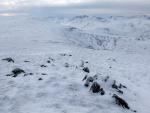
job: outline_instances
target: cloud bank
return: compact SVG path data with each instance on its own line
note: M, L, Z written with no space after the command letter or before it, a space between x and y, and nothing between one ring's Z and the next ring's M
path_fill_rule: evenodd
M82 12L80 11L85 12L97 13L104 12L127 12L125 13L131 12L150 14L150 0L0 0L0 11L3 10L10 9L8 10L25 9L30 9L37 10L38 8L42 8L42 10L45 6L44 11L45 9L50 11L51 10L59 12L65 11L67 13L71 13L67 11L69 10L70 11L78 12L76 11Z
M134 5L139 4L150 4L150 0L0 0L0 6L7 7L15 7L30 6L41 6L43 5L56 6L70 5L79 4L77 5L82 4L100 4L107 3L111 5L112 4L136 4Z

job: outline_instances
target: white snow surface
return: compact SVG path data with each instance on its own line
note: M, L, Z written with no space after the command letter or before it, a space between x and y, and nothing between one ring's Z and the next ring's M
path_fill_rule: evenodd
M17 15L8 17L0 16L0 92L0 113L92 113L133 113L132 111L124 109L117 105L116 105L112 97L113 93L118 95L127 101L129 105L132 109L137 110L137 113L150 113L150 107L150 61L150 16L134 16L130 17L120 16L110 16L106 17L96 16L90 16L84 15L73 17L56 17L20 16ZM94 76L95 74L99 75L97 81L106 92L104 96L90 92L88 88L84 87L84 81L82 81L85 75ZM120 94L110 87L114 80L127 86L127 89L123 89L124 95ZM33 75L24 76L24 74L21 74L16 77L6 76L8 73L9 75L14 68L21 68L27 73L33 73ZM81 64L83 62L89 61L84 65L90 69L90 73L85 73L82 69ZM8 57L13 58L15 62L12 63L1 60ZM102 81L106 76L110 76L110 79L106 83ZM65 67L66 63L68 63L70 67ZM51 61L51 63L47 63L47 59ZM38 78L44 79L39 82ZM48 67L41 67L41 65L45 65ZM27 60L31 62L23 62Z

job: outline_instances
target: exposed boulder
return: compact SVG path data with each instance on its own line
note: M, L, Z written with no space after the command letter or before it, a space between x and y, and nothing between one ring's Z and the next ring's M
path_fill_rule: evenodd
M118 95L115 94L111 97L115 98L115 100L116 104L124 108L129 109L130 109L129 105L128 104L125 100L118 96Z
M40 78L38 80L40 81L44 79Z
M20 73L21 74L26 72L24 70L19 68L16 68L12 70L13 76L13 77L17 77Z
M84 67L83 70L84 72L89 73L90 73L90 71L88 67Z
M14 60L10 57L2 59L4 61L10 62L14 63Z
M101 86L96 82L94 82L91 87L90 90L91 91L94 93L101 93L99 94L104 95L105 94L105 90L104 92L103 88L101 88Z
M48 67L45 65L40 65L40 67Z
M29 62L31 62L27 60L23 61L27 63Z

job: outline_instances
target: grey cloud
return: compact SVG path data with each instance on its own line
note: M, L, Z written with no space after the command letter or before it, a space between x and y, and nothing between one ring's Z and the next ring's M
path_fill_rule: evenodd
M84 2L76 4L72 4L60 6L53 6L45 5L47 4L37 6L27 5L21 7L20 6L18 11L33 12L42 12L46 14L46 13L50 14L49 13L53 14L58 13L64 14L81 13L87 14L85 13L97 13L95 14L102 13L130 13L135 14L133 13L140 14L150 14L150 4L149 0L143 0L143 2L140 1L142 0L130 0L130 3L129 0L126 0L126 2L118 2L118 0L92 0L94 1L90 0L88 0L93 2ZM27 2L31 4L34 4L33 0L23 0L22 2L25 4L27 4ZM18 9L13 8L16 10Z

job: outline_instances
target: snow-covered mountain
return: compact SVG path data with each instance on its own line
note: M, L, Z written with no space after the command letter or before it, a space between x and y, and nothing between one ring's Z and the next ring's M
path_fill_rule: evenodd
M148 42L146 41L150 39L150 31L149 27L150 25L150 21L149 16L134 16L130 17L126 16L94 16L80 15L82 16L68 17L70 18L64 17L46 17L41 19L41 20L46 21L51 21L62 26L65 29L61 31L63 31L64 35L63 37L67 38L67 41L70 41L70 43L75 45L93 49L105 49L112 50L116 48L118 49L123 48L122 45L126 48L131 47L133 47L128 49L132 49L136 51L139 46L143 45L143 43L147 43ZM133 44L138 46L132 46Z
M93 16L83 15L71 17L61 17L20 15L6 17L4 16L0 16L0 87L0 113L77 113L109 113L107 112L116 113L133 113L133 109L140 113L149 113L150 109L149 92L150 94L150 65L150 20L150 16ZM87 81L82 81L85 75L93 77L95 82L97 82L105 92L104 95L92 93L90 90L91 82L88 88L84 86ZM130 110L124 109L116 104L114 98L112 98L113 94L116 94L125 100L129 105L131 109ZM121 84L126 87L115 88L112 87L115 80L117 87ZM21 69L18 73L18 68ZM87 70L88 67L89 73Z

